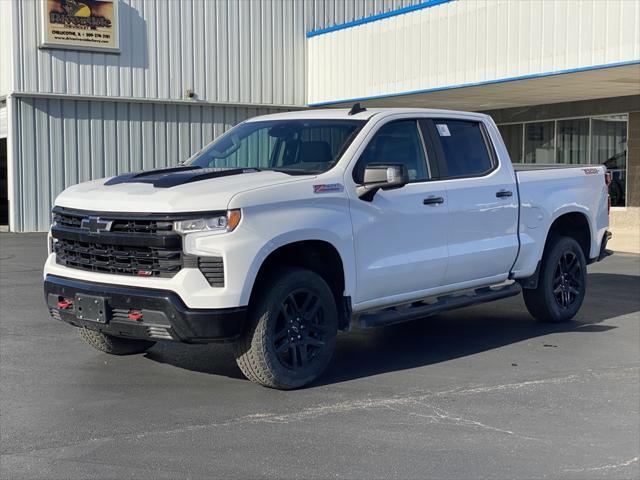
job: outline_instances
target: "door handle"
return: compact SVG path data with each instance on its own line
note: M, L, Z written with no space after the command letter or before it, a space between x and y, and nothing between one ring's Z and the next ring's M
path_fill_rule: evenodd
M511 197L512 195L512 191L505 190L501 190L497 192L496 193L496 197L500 198L507 197Z
M423 200L423 204L425 205L429 205L440 204L444 203L444 198L442 197L438 197L432 196Z

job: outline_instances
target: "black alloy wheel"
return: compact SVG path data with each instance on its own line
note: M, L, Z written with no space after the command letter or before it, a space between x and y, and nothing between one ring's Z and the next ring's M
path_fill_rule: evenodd
M337 302L333 292L323 277L310 270L291 267L283 267L262 280L250 304L247 330L235 345L237 363L244 375L251 380L271 388L290 389L302 387L314 381L327 368L335 349L338 326Z
M577 314L585 298L587 282L587 273L585 257L582 247L574 238L555 234L548 241L541 259L537 286L533 288L523 288L523 296L527 309L537 320L556 323L570 320Z
M580 263L577 256L571 251L566 251L560 258L558 262L554 273L553 292L556 300L560 308L566 309L570 308L579 297L583 288L583 275Z
M320 298L313 292L305 288L300 288L290 293L281 304L275 324L275 333L273 337L273 345L279 361L285 367L293 370L306 367L316 356L325 344L325 338L329 330L324 323L325 312Z

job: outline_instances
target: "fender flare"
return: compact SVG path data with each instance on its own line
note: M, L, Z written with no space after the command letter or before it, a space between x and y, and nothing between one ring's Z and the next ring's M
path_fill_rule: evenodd
M266 260L271 254L280 248L293 243L307 241L319 241L324 242L332 246L337 252L342 262L345 285L345 289L344 296L353 296L355 289L355 259L352 251L347 249L352 249L353 247L350 239L344 239L332 232L320 229L305 228L283 233L273 238L264 244L255 256L246 275L241 294L241 301L244 306L248 304L253 290L258 273Z

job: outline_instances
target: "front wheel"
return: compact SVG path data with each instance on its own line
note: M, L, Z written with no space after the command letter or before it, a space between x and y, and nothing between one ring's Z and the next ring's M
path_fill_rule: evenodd
M586 289L586 264L583 250L574 238L559 236L551 240L551 244L546 248L542 260L537 289L523 289L524 301L529 312L538 320L555 323L567 321L573 318L579 310L584 300Z
M287 268L272 277L261 285L250 308L248 330L236 344L236 358L238 366L247 378L268 387L282 389L291 389L301 387L313 381L324 371L331 359L335 348L338 320L336 304L332 291L322 277L311 271L297 268Z

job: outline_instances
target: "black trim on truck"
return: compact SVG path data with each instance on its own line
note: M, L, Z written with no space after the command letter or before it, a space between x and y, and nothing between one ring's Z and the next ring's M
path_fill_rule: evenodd
M606 231L603 237L601 244L600 252L597 258L592 259L588 259L587 264L591 264L592 263L601 261L608 256L613 255L613 251L606 248L608 241L612 238L612 234L610 231Z
M140 247L144 246L171 249L181 248L182 240L180 236L174 233L164 234L155 233L151 234L135 233L136 234L127 233L123 234L119 233L103 232L96 234L65 227L51 226L51 233L53 238L83 242L87 243L98 242L113 245L123 246Z
M196 309L188 308L176 293L169 291L80 281L54 275L47 275L44 284L44 297L52 317L78 327L83 327L119 337L152 340L172 340L187 343L201 343L233 341L243 333L245 325L247 307L242 307L223 309ZM100 312L90 312L85 316L77 304L86 305L87 298L100 306Z

